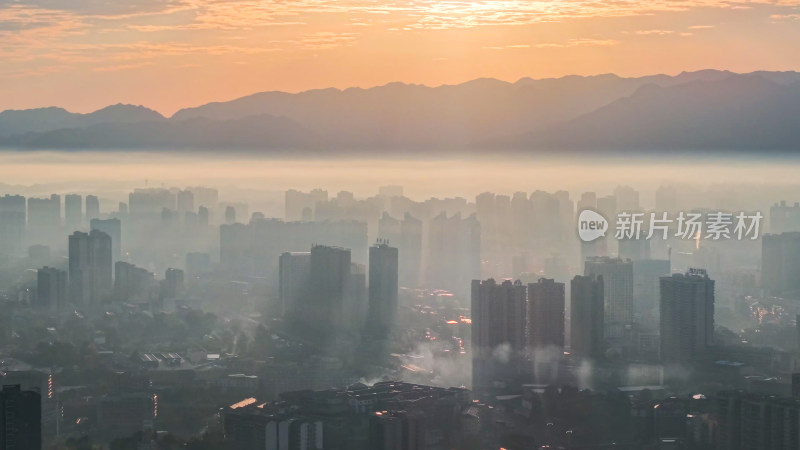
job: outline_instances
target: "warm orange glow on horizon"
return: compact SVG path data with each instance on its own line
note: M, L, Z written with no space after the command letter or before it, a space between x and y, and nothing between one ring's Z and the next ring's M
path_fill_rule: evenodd
M168 115L180 108L270 90L300 91L313 88L379 85L394 81L433 85L457 83L484 76L513 81L525 76L542 77L611 72L627 76L716 68L737 71L798 69L796 43L800 38L796 0L737 3L714 0L651 0L623 3L586 0L520 1L514 0L460 1L414 0L405 2L358 0L299 0L286 2L245 0L132 0L128 2L89 2L78 0L21 0L0 5L0 110L59 105L76 112L87 112L118 102L146 105Z

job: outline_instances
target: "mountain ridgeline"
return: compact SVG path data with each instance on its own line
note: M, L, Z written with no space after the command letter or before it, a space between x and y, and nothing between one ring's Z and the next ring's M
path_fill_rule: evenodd
M712 150L800 151L800 72L760 72L737 74L725 71L708 70L671 76L657 75L626 79L615 75L579 76L535 80L526 77L514 83L482 78L457 85L430 86L396 83L365 89L360 88L311 90L299 93L263 92L233 100L183 109L168 118L142 106L114 105L89 114L74 114L58 107L0 112L0 146L7 148L69 150L96 149L210 149L243 151L269 155L332 154L384 151L380 155L404 152L498 151L511 152L600 150L650 150L673 151Z

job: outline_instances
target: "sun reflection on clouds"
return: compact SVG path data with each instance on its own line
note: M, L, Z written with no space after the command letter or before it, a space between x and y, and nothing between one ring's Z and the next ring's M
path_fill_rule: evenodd
M787 46L793 33L779 42L771 41L767 27L791 27L798 21L800 0L758 0L745 2L722 0L554 0L544 1L488 0L473 1L439 0L0 0L0 98L10 98L8 90L27 87L20 81L3 90L2 80L56 76L68 72L82 78L79 84L94 85L97 78L148 72L161 79L166 69L192 68L227 67L240 76L257 80L245 70L271 74L293 89L336 85L328 75L337 70L366 75L346 82L349 86L379 81L449 82L483 76L512 77L535 76L531 68L548 69L546 75L611 71L642 74L642 67L631 68L657 48L661 61L673 60L649 71L675 71L679 61L684 65L679 70L706 68L708 52L693 50L700 44L719 46L721 42L739 40L742 27L752 28L750 44ZM770 53L772 67L785 65L782 52L750 52L753 60L762 61ZM218 74L210 74L205 87L197 86L195 90L217 88ZM502 73L486 73L490 66L504 68ZM172 79L173 83L186 84L186 80ZM387 64L372 64L378 57ZM297 73L318 74L304 78Z

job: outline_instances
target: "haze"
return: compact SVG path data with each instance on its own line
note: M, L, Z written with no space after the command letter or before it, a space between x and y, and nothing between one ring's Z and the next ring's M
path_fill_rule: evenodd
M518 0L0 0L0 450L525 450L564 449L709 450L800 449L800 0L554 0L529 2Z
M545 156L520 158L471 156L395 159L339 158L317 159L263 158L239 155L224 156L202 153L193 155L162 152L10 152L0 153L0 179L7 185L17 185L7 191L40 195L49 194L54 187L61 192L90 192L96 189L119 191L121 200L129 190L138 187L168 187L174 185L212 184L224 189L281 193L288 188L308 190L321 186L333 191L345 190L366 196L371 195L376 186L386 184L404 185L407 196L418 199L434 196L474 196L489 189L504 192L565 189L577 195L586 190L612 190L621 183L635 185L643 191L643 203L650 206L653 193L661 184L686 185L705 188L721 185L733 191L746 191L753 186L769 186L790 194L797 185L797 161L792 158L727 158L678 156L667 158L652 158L609 155L575 158Z

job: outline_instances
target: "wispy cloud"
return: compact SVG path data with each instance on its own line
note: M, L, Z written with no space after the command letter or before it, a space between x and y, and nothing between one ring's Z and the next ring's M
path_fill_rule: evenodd
M585 47L615 47L620 56L614 61L631 61L622 54L636 50L624 43L659 39L665 45L688 45L699 40L718 23L714 36L732 32L725 24L757 17L763 27L800 20L800 0L620 0L616 1L592 0L247 0L0 0L0 95L4 78L51 74L70 70L90 78L95 73L141 70L150 67L193 67L244 62L253 67L270 67L271 80L285 80L298 61L341 57L350 65L366 54L384 51L411 66L422 61L444 61L455 70L471 50L495 51L498 58L512 58L534 53L535 49L569 49ZM367 78L369 82L385 77L378 68ZM575 66L579 72L592 72L588 61ZM531 66L527 63L504 65L521 71ZM315 66L317 71L330 68L336 60ZM406 41L414 44L414 51L404 47ZM419 48L419 61L411 61ZM611 62L599 70L611 70ZM683 39L696 34L696 40Z
M608 39L577 38L579 39L571 39L565 42L552 42L536 44L535 48L559 48L572 47L595 46L612 46L620 44L619 40Z
M357 33L321 31L307 35L298 40L292 42L298 44L302 47L308 49L320 50L352 45L357 37Z
M0 74L20 73L32 76L65 71L83 65L93 72L108 72L135 69L152 65L160 58L171 58L185 56L194 56L249 55L279 51L281 49L273 48L226 45L196 45L180 42L164 42L158 43L144 41L116 44L82 44L65 42L37 52L31 56L12 50L0 50L0 57L10 61L30 64L28 71L15 68L0 68Z
M359 27L372 26L379 23L392 23L394 28L401 30L468 28L494 26L515 26L536 23L558 22L587 18L636 16L668 11L684 11L694 8L724 8L729 9L765 5L789 6L800 4L799 0L757 0L750 2L719 0L660 0L607 2L598 0L553 0L547 1L495 0L470 1L440 0L393 0L378 2L371 0L304 0L282 1L231 0L0 0L0 9L26 9L64 13L79 18L90 28L100 21L129 21L123 27L144 32L217 29L244 31L265 26L306 24L316 21L315 17L325 16L348 26ZM149 18L148 23L140 23L140 18Z
M90 16L128 16L142 14L162 13L175 8L188 6L189 2L181 0L0 0L0 7L27 7L55 11L70 12Z
M114 72L119 71L139 68L152 65L155 63L148 61L138 63L130 64L124 64L108 66L102 66L91 69L96 72Z
M527 49L532 47L532 45L530 44L509 44L511 45L491 46L484 46L483 49L494 50L517 49Z
M770 16L770 19L775 22L782 21L800 21L800 14L774 14Z
M670 35L674 33L674 31L672 30L666 30L652 29L650 30L641 30L635 31L635 33L633 34L640 35L645 35L643 36L654 35L661 36Z

